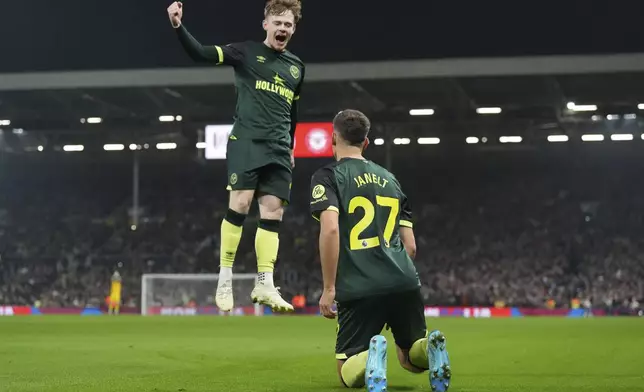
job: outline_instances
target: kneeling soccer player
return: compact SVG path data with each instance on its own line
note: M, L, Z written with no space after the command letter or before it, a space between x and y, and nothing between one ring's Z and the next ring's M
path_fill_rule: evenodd
M336 352L338 372L343 384L348 387L366 387L370 391L385 391L387 386L386 368L387 340L380 334L385 324L391 328L397 348L397 356L402 367L411 372L420 373L429 370L429 381L433 391L442 392L448 390L451 373L444 335L439 331L427 332L419 278L412 260L417 253L409 203L394 175L378 165L365 159L361 154L368 144L369 119L359 111L345 109L334 118L333 148L336 162L317 171L312 178L310 207L314 217L320 221L320 235L319 242L324 288L320 303L321 313L328 318L338 317ZM331 308L337 299L337 313Z

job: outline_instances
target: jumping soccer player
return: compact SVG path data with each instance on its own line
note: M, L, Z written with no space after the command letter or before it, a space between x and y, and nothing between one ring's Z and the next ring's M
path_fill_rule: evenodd
M294 137L297 120L297 103L305 74L305 67L301 60L285 48L289 42L301 17L301 5L299 0L270 0L265 7L263 25L267 38L262 42L246 42L217 46L203 46L190 34L182 22L183 6L180 2L173 3L168 9L169 18L185 50L195 61L234 66L237 95L235 123L227 145L228 188L230 192L229 207L221 226L220 273L216 295L216 304L222 311L231 311L234 305L232 285L234 259L242 236L242 227L254 197L258 200L260 216L255 242L258 270L258 282L251 294L252 301L270 306L276 311L292 311L293 307L281 297L273 281L273 273L279 246L279 229L285 205L289 202L292 178Z
M336 349L337 369L343 385L354 388L366 385L368 391L383 391L387 388L386 368L387 342L381 331L386 324L391 328L396 343L398 360L403 368L416 374L430 369L430 385L434 391L442 392L448 390L451 374L444 335L439 331L427 332L419 278L412 260L416 252L415 238L412 227L412 215L408 201L394 175L378 165L365 159L362 154L368 144L369 120L363 113L355 110L344 110L333 119L333 149L336 162L320 169L312 177L310 206L312 214L320 223L319 245L324 288L320 303L320 311L326 318L338 318ZM337 299L337 312L331 307Z

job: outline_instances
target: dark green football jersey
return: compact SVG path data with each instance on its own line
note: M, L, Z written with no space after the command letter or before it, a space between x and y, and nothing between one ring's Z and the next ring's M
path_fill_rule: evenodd
M395 176L385 169L371 161L359 159L343 159L317 171L312 178L310 207L314 218L318 219L322 211L333 210L339 212L340 247L339 260L336 281L336 298L338 302L413 289L421 285L413 262L405 250L400 237L399 230L401 226L412 227L412 215L408 200Z
M238 139L269 140L291 143L291 109L294 101L298 99L305 73L304 65L300 59L289 51L278 52L268 47L261 42L250 42L235 43L224 46L215 46L219 54L219 64L233 65L235 72L235 83L237 94L237 100L234 127L231 135Z

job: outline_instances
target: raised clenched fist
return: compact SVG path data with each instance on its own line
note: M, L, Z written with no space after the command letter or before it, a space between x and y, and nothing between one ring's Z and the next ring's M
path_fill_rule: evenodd
M176 1L171 4L167 9L169 18L173 27L177 28L181 26L182 15L183 13L183 3Z

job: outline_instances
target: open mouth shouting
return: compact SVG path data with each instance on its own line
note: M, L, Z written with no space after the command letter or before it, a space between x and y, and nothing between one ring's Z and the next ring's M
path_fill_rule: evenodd
M276 46L281 49L285 47L288 41L288 36L286 33L278 32L277 34L276 32L275 38Z

